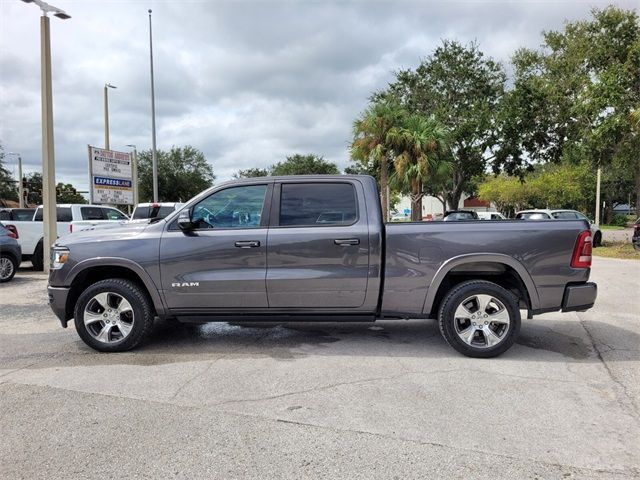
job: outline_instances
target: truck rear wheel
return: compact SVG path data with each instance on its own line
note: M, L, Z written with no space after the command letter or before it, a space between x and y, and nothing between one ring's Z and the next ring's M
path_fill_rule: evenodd
M448 292L441 305L439 313L439 328L447 343L464 355L477 358L488 358L497 356L504 352L512 346L519 331L521 322L517 299L512 293L494 283L482 280L472 280L457 285Z
M74 319L76 330L83 341L93 349L104 352L117 352L130 350L138 345L147 335L153 323L154 317L154 310L150 299L145 291L136 283L123 279L106 279L93 284L81 293L75 306Z

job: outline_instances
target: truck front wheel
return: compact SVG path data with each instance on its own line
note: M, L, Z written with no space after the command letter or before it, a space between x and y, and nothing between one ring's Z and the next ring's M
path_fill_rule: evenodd
M459 352L469 357L484 358L494 357L504 352L512 346L519 331L521 322L517 300L513 294L495 283L482 280L471 280L457 285L448 292L441 305L439 313L439 328L446 341Z
M93 284L81 293L75 306L74 319L76 330L83 341L93 349L104 352L117 352L129 350L138 345L147 335L153 323L154 317L154 311L151 301L146 292L137 283L124 279L106 279Z

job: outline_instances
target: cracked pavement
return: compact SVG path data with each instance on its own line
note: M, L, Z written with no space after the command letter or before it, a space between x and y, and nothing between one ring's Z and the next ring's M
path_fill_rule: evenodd
M553 313L523 321L519 342L500 358L484 360L462 357L444 343L433 320L387 321L370 324L336 323L308 324L247 324L227 323L187 326L158 322L149 341L133 352L104 355L90 350L78 338L72 326L64 331L46 305L45 276L23 268L12 282L0 286L0 478L245 478L536 478L640 478L640 261L595 258L591 278L600 285L596 308L584 313Z

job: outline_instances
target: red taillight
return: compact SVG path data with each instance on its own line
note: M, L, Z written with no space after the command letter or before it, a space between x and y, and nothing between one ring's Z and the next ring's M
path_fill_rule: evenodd
M71 233L73 232L73 225L71 224L70 223L68 229L70 234Z
M6 225L6 227L5 227L9 232L8 236L12 238L17 239L19 238L19 236L17 228L13 225Z
M571 267L576 268L590 268L592 261L592 236L591 231L583 231L578 236L572 257Z

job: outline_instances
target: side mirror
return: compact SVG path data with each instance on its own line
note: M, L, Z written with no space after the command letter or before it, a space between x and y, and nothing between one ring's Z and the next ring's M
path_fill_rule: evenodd
M179 213L177 223L179 228L184 231L190 230L194 228L194 224L191 220L191 213L190 209L185 209Z

